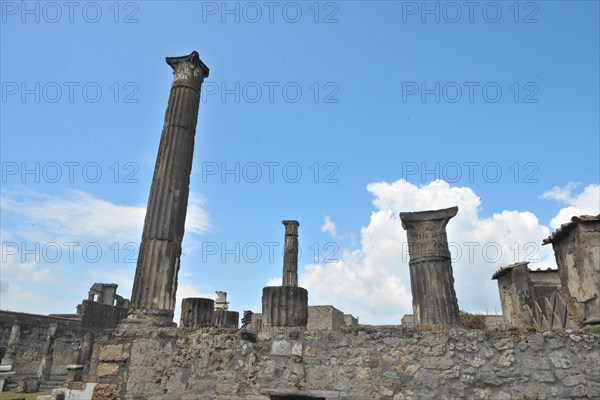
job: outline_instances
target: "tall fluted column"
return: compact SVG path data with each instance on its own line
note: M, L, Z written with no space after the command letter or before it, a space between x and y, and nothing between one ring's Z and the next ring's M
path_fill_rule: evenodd
M285 220L281 222L285 227L284 254L284 259L282 283L283 286L298 287L298 277L297 273L298 263L298 232L299 222L294 220Z
M143 316L155 318L157 322L172 323L176 297L177 281L188 201L190 177L200 96L201 84L210 71L199 58L198 53L194 51L191 55L180 57L167 57L166 62L173 68L174 74L149 198L130 305L130 319Z
M450 252L447 241L446 226L449 220L457 214L458 206L445 209L419 212L404 212L400 213L403 228L407 231L408 244L410 259L409 263L414 316L416 323L429 326L442 326L455 325L459 323L459 309L455 291Z

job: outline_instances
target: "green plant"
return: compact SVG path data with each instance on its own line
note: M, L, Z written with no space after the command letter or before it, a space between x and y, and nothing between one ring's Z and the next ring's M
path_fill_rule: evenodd
M600 326L595 326L590 328L590 332L596 334L600 334Z

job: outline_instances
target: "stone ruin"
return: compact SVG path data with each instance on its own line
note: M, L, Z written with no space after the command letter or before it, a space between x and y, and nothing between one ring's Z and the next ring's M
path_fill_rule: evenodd
M90 289L88 298L78 305L76 314L51 314L47 316L6 311L0 311L0 336L2 340L0 359L0 392L7 381L18 382L21 390L25 392L35 391L42 385L58 381L68 383L81 381L89 372L95 338L104 331L114 329L127 315L129 301L116 293L118 285L95 283Z
M543 245L552 244L558 268L562 289L565 295L567 308L574 327L582 328L587 326L600 325L600 215L573 217L571 221L563 225L549 237L544 240Z
M437 326L450 326L459 324L459 309L455 291L450 252L445 228L450 219L458 213L458 206L441 210L417 212L404 212L400 213L403 228L407 230L410 276L413 301L413 309L416 325Z
M445 226L459 212L457 207L439 210L399 213L403 228L407 231L410 257L409 264L413 302L412 328L357 325L359 320L330 306L308 306L308 291L298 286L298 220L284 220L285 234L282 286L263 288L262 314L254 314L249 325L238 331L239 313L230 311L225 292L217 291L217 299L184 298L179 328L173 321L179 267L189 189L191 167L201 87L210 71L195 52L187 56L166 58L174 73L149 199L128 316L110 329L94 331L94 337L83 337L73 353L67 389L57 389L51 398L91 398L95 400L174 399L272 400L343 399L354 400L445 399L464 398L497 399L596 398L600 396L599 337L583 333L517 333L510 331L486 332L460 329L459 311ZM554 245L562 288L573 327L598 324L598 217L580 217L545 240ZM529 300L552 292L556 286L556 273L530 272L523 263L503 268L496 273L505 313L513 326L527 323L521 308ZM88 301L122 310L126 300L118 298L111 285L93 286ZM40 371L49 371L57 324L45 330ZM6 355L15 358L14 342L20 331L13 326Z
M527 262L519 262L499 269L492 278L498 281L503 314L507 324L512 328L545 330L556 329L579 329L600 325L600 216L585 216L573 217L571 221L563 225L549 237L543 240L543 245L552 244L558 269L530 270Z

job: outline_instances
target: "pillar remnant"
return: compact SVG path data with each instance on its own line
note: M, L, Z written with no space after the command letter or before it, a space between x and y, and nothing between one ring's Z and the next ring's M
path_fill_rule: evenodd
M54 352L54 346L57 334L57 323L53 323L49 325L46 337L42 352L42 360L38 369L38 380L39 384L43 384L45 382L49 380L52 367Z
M11 332L9 337L5 354L0 364L4 366L10 366L11 370L15 369L11 367L13 367L17 351L18 344L21 332L21 324L16 323L11 326Z
M306 327L308 320L308 294L307 290L298 286L297 270L298 260L298 231L299 221L286 220L282 222L285 226L284 264L283 271L282 286L274 287L267 287L263 288L262 304L262 316L263 326L268 327Z
M415 321L416 325L437 326L444 326L455 325L459 323L459 309L455 291L450 252L447 241L446 226L449 220L457 214L458 206L445 209L419 212L400 212L402 226L407 232L408 244L410 260L409 264Z
M239 321L239 312L230 311L223 309L216 308L213 315L213 326L227 328L237 329Z
M177 281L188 201L190 177L198 112L202 82L209 74L209 70L199 58L198 53L194 51L191 55L180 57L169 57L165 60L173 69L174 77L171 89L150 192L130 305L130 319L150 317L159 323L172 323L176 299Z
M284 252L284 262L283 269L282 286L287 287L298 287L298 281L297 271L298 265L298 232L299 222L294 220L284 220L282 222L285 227Z
M182 300L182 306L180 323L180 327L187 328L194 328L209 327L213 325L214 311L214 300L205 298L186 298Z

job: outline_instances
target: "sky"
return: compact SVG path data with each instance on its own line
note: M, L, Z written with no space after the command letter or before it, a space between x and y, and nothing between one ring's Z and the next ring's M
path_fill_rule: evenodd
M447 227L459 308L473 313L501 313L497 284L490 277L499 267L526 260L531 268L556 268L553 251L541 241L574 215L600 213L599 3L594 1L419 2L407 1L122 1L1 1L0 52L1 236L0 309L36 313L73 313L94 282L117 283L120 295L130 297L145 212L173 73L164 58L198 52L211 73L204 83L199 113L177 302L186 297L216 297L215 290L227 291L231 310L260 312L263 286L282 284L284 220L299 220L299 283L309 291L309 305L330 304L368 324L399 324L402 315L412 313L407 240L398 213L458 206L459 210Z

